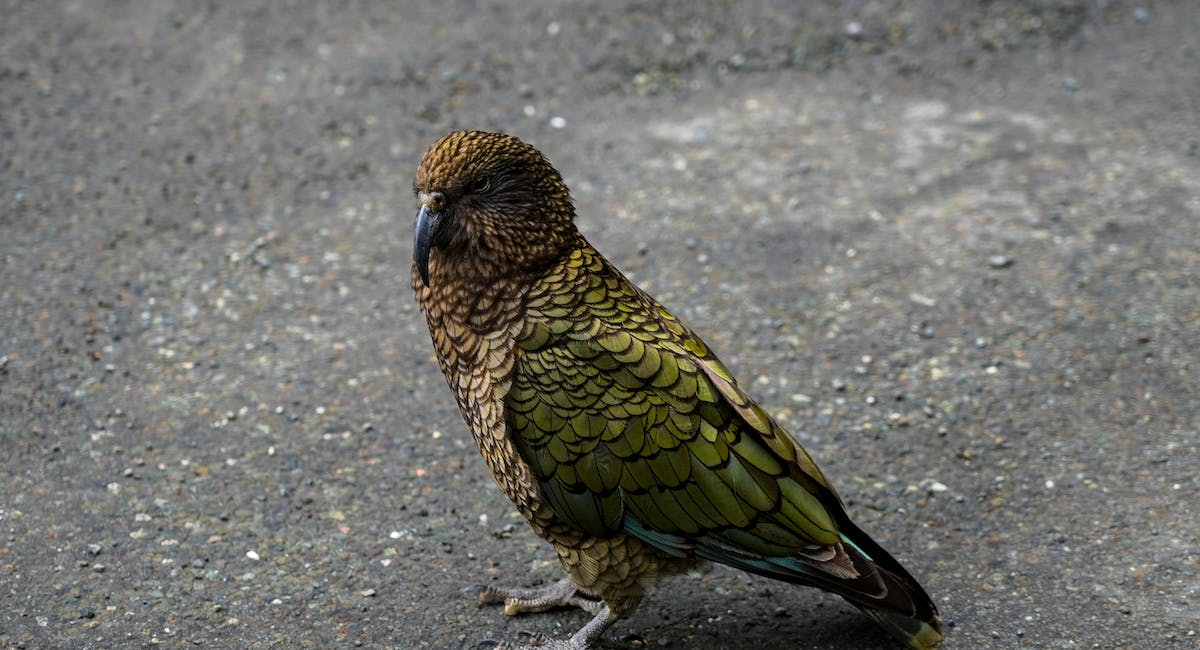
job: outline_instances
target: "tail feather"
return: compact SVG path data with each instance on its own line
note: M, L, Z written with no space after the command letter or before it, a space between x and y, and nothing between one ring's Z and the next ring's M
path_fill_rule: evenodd
M857 568L862 562L868 573L873 569L883 586L882 598L878 597L879 593L833 590L860 609L896 638L919 650L935 647L942 640L940 615L936 606L919 582L896 560L870 537L847 519L840 522L840 536L853 549L851 553Z
M931 650L937 646L943 638L940 627L940 619L935 615L932 620L923 620L906 616L890 611L869 608L851 600L851 602L894 638L904 643L915 650Z
M895 559L842 513L838 513L840 543L817 552L787 556L764 556L733 544L716 534L692 537L648 530L634 517L626 515L625 528L627 532L664 551L678 557L694 556L779 580L818 588L841 596L861 610L892 636L915 650L932 650L942 640L940 615L935 604L915 578Z
M854 571L847 575L842 560L823 563L800 557L765 557L746 554L708 540L698 541L693 551L701 557L779 580L816 587L841 596L861 610L892 636L914 650L931 650L942 640L940 615L935 604L922 587L898 561L847 519L840 522L842 546Z

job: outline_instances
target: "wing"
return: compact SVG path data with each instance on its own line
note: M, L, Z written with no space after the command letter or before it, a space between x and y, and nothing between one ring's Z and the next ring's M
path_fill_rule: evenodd
M592 535L606 536L622 530L672 554L699 556L764 573L763 558L831 564L833 573L848 561L840 543L838 520L845 517L838 498L808 454L744 393L704 343L655 301L601 260L581 260L575 277L569 275L531 299L506 406L508 426L515 445L540 482L545 499L560 517Z
M842 595L911 647L932 648L941 637L938 610L918 582L888 553L850 521L837 496L811 458L746 395L704 343L660 305L633 285L587 246L573 254L530 298L505 405L508 434L539 482L545 500L559 517L589 534L602 537L623 532L679 557L696 556L789 582L812 585Z

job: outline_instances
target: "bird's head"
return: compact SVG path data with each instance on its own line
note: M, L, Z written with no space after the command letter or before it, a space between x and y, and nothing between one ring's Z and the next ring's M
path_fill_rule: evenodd
M414 237L414 265L426 287L430 285L430 255L437 250L436 264L475 276L470 279L485 282L516 272L534 270L555 260L575 241L574 208L561 176L538 150L510 135L473 131L456 131L446 134L428 148L418 166L414 187L419 204Z

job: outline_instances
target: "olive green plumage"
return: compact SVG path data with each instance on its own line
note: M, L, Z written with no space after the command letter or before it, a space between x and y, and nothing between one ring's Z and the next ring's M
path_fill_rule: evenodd
M896 561L850 521L835 492L808 454L746 394L704 343L665 308L626 279L577 232L570 196L560 176L539 152L509 135L462 131L449 133L429 148L418 169L416 187L420 204L414 246L413 286L428 321L438 359L474 437L497 482L539 534L552 542L570 579L540 590L488 588L483 601L506 603L506 612L540 611L557 605L580 605L597 616L570 639L546 642L538 647L586 650L618 618L629 613L658 579L708 560L839 594L864 611L898 639L915 648L932 648L941 638L938 611L921 587Z

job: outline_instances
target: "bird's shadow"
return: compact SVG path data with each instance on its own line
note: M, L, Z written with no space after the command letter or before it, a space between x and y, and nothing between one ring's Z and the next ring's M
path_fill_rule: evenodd
M791 646L843 650L894 650L898 647L873 622L860 615L855 617L827 616L807 621L796 618L780 619L778 623L765 622L760 616L741 621L729 616L710 624L705 617L703 627L697 628L692 621L682 621L637 628L637 632L618 633L604 640L599 646L607 650L635 650L659 647L679 649L711 650L717 648L732 650L759 650L763 648L778 647L785 641Z
M806 647L840 650L895 650L898 646L870 620L847 605L807 607L789 612L781 609L763 612L758 598L725 601L720 608L690 609L685 602L665 607L650 606L619 622L597 643L597 648L605 650L645 650L649 648L664 647L679 650L759 650L765 647L779 647L781 642L802 643ZM542 613L507 617L496 607L496 625L489 638L520 642L538 632L548 638L566 637L590 620L586 613L573 609L557 609ZM488 640L474 648L488 648ZM480 605L490 610L494 606Z

